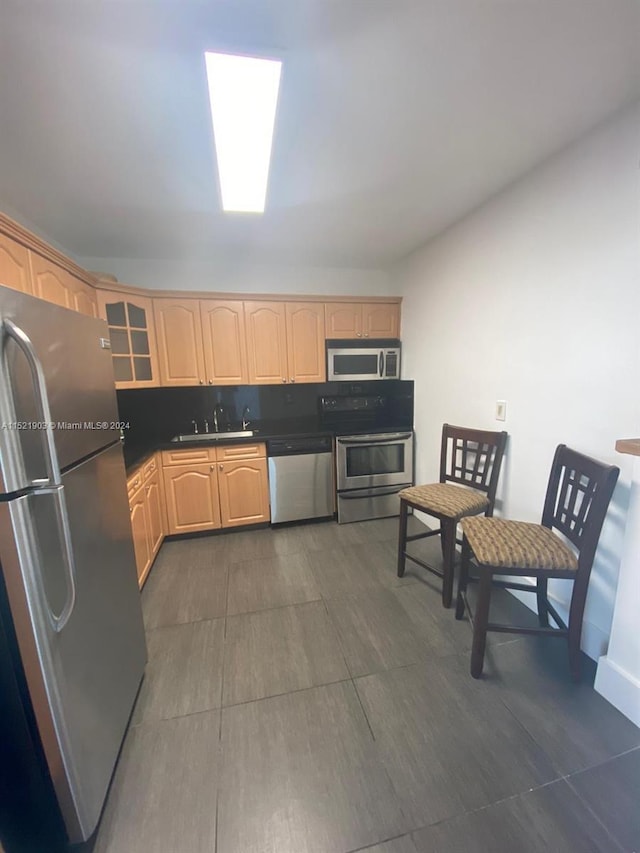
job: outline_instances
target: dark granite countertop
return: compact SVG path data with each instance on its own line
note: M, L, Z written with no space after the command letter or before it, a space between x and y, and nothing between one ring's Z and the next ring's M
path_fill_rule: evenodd
M356 433L365 434L372 434L392 432L411 431L412 427L399 427L395 426L375 427L364 425L359 429L354 429L353 425L347 428L331 428L314 421L298 419L298 420L271 421L256 428L253 435L233 438L225 438L223 433L216 433L219 437L208 440L201 438L191 441L173 442L170 437L159 437L151 438L147 441L125 442L123 449L127 476L141 465L154 453L159 450L168 450L191 449L195 447L208 447L220 444L252 444L273 439L310 438Z
M159 450L171 450L192 449L198 447L209 447L219 445L230 445L253 444L273 439L281 439L329 436L333 437L334 431L326 428L301 431L286 429L281 425L279 429L256 429L252 436L229 438L224 437L224 433L218 433L216 438L212 437L208 440L201 438L190 441L186 440L178 442L165 438L150 439L147 443L128 444L125 442L123 449L127 476L142 464L154 453Z

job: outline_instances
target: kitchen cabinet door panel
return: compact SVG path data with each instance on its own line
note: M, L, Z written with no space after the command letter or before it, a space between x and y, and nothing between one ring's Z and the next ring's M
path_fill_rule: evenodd
M324 382L326 377L325 362L325 320L323 303L286 303L286 321L289 373L289 382Z
M138 579L140 585L148 570L152 561L152 557L149 545L149 531L144 488L141 487L130 496L129 501L130 516L135 557Z
M279 384L288 381L288 369L285 314L285 304L276 302L244 302L245 311L249 381L252 384Z
M130 294L99 289L97 293L99 316L106 320L109 327L110 341L116 388L158 387L160 384L158 366L152 301L148 298Z
M29 251L34 294L40 298L66 308L73 308L73 294L72 277L68 272L40 255Z
M400 307L398 304L378 303L369 303L362 306L363 314L363 321L362 325L363 337L380 338L398 338L400 328Z
M248 383L247 354L245 327L244 305L241 301L203 300L200 304L206 377L208 384L219 385L235 385Z
M154 311L157 341L160 378L161 385L172 386L204 385L205 370L199 300L154 299Z
M219 528L221 526L218 493L217 473L215 464L186 465L173 467L163 469L168 528L168 533L172 534Z
M162 543L164 536L164 528L162 507L159 478L157 470L149 479L145 487L145 492L148 515L149 548L152 559L157 553Z
M73 276L71 278L71 307L78 312L93 317L99 317L98 308L97 297L95 289Z
M362 308L361 304L355 303L325 303L326 337L330 339L350 339L362 336Z
M219 464L218 477L222 526L227 527L268 522L270 517L266 458L257 460L239 460Z
M31 275L28 250L23 246L4 235L0 233L0 284L28 294L33 294Z

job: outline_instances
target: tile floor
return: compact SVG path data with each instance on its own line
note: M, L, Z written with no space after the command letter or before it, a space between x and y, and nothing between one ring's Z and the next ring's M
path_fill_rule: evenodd
M330 523L232 533L165 543L142 594L150 660L95 844L95 853L342 853L365 850L375 853L502 853L640 850L640 731L592 690L589 674L578 687L569 681L565 645L560 641L492 634L483 680L473 681L468 673L471 628L441 607L437 580L410 564L402 581L395 575L396 518L343 526ZM495 599L496 609L532 620L533 616L505 592ZM413 545L438 559L436 541Z

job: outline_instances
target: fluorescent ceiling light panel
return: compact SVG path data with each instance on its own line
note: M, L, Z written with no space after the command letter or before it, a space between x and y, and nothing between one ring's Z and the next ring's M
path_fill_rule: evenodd
M227 211L248 212L264 212L276 109L282 62L245 56L206 52L205 56L214 136L223 209Z

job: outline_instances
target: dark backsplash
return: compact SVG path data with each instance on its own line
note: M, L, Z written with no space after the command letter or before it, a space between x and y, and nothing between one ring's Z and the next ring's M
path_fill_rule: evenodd
M117 392L120 420L129 423L129 428L124 431L126 444L138 444L169 439L175 434L193 432L192 420L197 420L201 432L204 428L204 419L208 421L212 430L213 409L218 404L222 405L233 429L239 429L244 407L250 410L248 417L253 427L268 432L313 432L328 426L336 426L321 418L320 400L324 396L374 395L385 397L385 409L377 414L378 421L371 426L383 427L390 426L411 428L413 423L413 380L391 380L383 382L370 381L354 384L345 382L284 385L166 388L121 390Z

